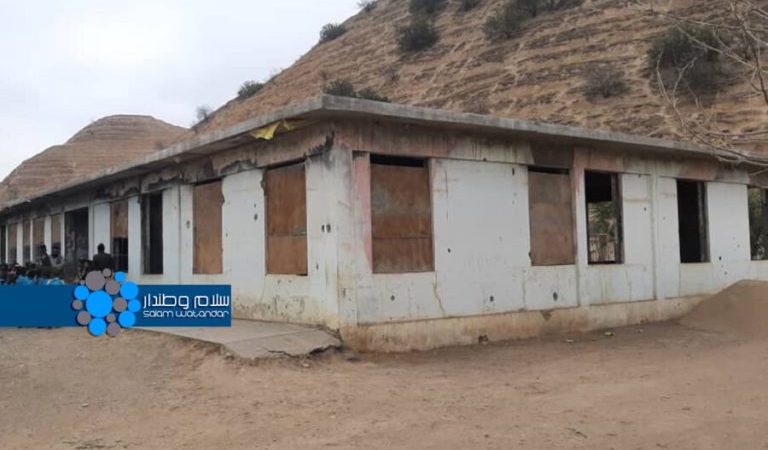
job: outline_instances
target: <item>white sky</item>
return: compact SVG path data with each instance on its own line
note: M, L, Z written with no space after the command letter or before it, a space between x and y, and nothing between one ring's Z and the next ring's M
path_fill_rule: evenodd
M261 80L290 65L317 42L319 30L325 23L342 21L357 11L357 0L132 0L128 1L100 0L0 0L0 180L22 161L50 146L62 143L93 120L112 114L146 114L171 123L187 127L194 121L196 106L207 105L216 108L235 96L241 82L251 79Z

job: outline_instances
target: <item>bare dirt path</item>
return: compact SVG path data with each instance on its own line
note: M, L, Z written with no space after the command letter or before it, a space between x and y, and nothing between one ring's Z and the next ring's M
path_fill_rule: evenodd
M674 323L618 330L612 339L598 333L575 337L575 343L563 343L563 338L390 356L363 356L360 361L348 361L339 355L304 361L284 360L251 365L229 360L205 346L135 330L112 340L87 337L82 330L0 330L0 448L51 448L74 449L128 448L275 448L411 448L415 449L478 448L560 448L673 449L768 448L768 340L693 330Z

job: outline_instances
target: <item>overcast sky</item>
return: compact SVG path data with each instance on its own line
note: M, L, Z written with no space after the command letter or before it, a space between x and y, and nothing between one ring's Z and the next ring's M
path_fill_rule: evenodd
M216 108L235 96L240 83L249 79L261 80L290 65L317 42L319 29L326 23L342 21L357 11L357 0L149 0L110 1L106 0L0 0L0 180L22 161L52 145L62 143L91 121L110 114L147 114L168 122L187 127L194 121L196 106L207 105Z

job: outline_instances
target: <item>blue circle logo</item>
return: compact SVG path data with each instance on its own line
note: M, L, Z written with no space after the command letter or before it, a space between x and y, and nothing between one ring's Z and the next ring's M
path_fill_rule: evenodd
M92 336L101 336L105 334L112 337L118 336L122 330L134 327L137 320L136 314L141 310L141 303L137 300L139 293L139 288L135 283L128 281L125 272L118 272L113 274L111 270L107 269L103 271L92 271L86 277L84 283L76 287L73 292L74 299L71 306L77 313L76 319L78 324L85 327Z

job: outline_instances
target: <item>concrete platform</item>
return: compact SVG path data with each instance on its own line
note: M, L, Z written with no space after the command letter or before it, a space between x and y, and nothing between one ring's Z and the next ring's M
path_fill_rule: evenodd
M220 345L224 349L241 358L248 359L261 359L282 356L296 357L309 355L315 352L341 346L341 342L334 336L319 329L298 325L279 323L242 320L233 320L232 328L141 328L142 330L163 333Z

